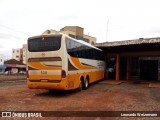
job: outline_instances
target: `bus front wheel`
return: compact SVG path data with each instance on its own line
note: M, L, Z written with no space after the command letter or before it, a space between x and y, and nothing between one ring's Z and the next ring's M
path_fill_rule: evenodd
M83 82L84 84L82 77L80 80L80 84L78 89L80 92L83 88Z

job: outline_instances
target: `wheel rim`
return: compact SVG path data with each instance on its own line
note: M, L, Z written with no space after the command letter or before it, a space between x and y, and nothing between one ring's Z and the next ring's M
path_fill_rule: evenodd
M87 80L86 78L85 87L88 88L88 83L89 85L88 80L88 78Z

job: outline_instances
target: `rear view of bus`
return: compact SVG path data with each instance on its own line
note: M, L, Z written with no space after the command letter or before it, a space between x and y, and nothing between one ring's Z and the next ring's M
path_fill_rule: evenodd
M62 55L63 57L62 51L63 47L61 47L62 41L62 36L61 34L57 34L55 35L50 35L42 36L30 37L28 40L28 44L27 61L28 59L27 66L27 84L29 88L34 89L57 89L65 90L65 80L62 82L60 81L66 78L66 73L62 66Z
M49 35L44 35L32 37L31 36L28 40L27 62L27 84L29 88L34 89L41 89L62 90L70 90L78 88L79 90L83 89L87 89L89 84L95 82L104 78L105 64L103 60L103 51L93 46L88 43L72 38L67 35L63 34L51 34Z

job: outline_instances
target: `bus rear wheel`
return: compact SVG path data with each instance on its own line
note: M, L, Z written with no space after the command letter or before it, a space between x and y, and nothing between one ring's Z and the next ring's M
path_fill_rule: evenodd
M85 80L84 89L85 90L88 88L89 84L89 77L87 76Z

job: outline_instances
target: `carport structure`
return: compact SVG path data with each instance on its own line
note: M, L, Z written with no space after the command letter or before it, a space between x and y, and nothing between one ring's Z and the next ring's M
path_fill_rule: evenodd
M138 38L140 39L132 40L121 41L111 42L99 43L95 44L95 46L101 48L104 52L106 63L106 68L107 70L110 69L111 66L114 72L115 69L115 75L113 72L112 79L121 80L129 80L133 79L144 80L152 80L156 81L160 80L160 38Z
M12 59L5 61L4 64L7 68L6 69L6 70L13 73L19 73L21 71L26 71L26 65L24 64L20 61L18 61L14 59Z

